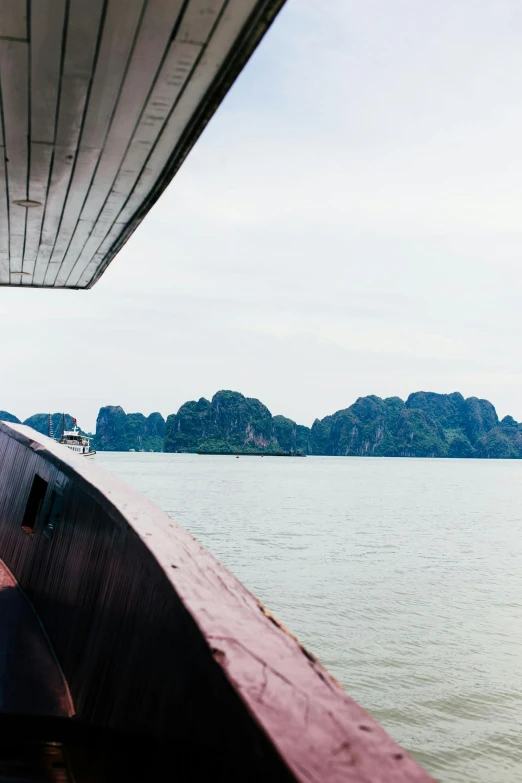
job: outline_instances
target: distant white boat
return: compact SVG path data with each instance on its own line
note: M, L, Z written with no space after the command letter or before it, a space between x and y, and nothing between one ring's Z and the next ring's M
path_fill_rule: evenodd
M62 427L62 435L58 440L59 443L82 456L90 457L97 453L95 450L90 448L90 444L91 438L84 435L78 430L76 419L73 419L73 430L67 431Z

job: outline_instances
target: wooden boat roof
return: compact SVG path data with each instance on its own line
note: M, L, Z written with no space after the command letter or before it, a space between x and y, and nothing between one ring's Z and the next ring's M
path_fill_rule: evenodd
M170 181L283 4L285 0L26 0L0 0L0 78L1 100L0 144L3 153L0 165L0 285L89 289L100 277Z

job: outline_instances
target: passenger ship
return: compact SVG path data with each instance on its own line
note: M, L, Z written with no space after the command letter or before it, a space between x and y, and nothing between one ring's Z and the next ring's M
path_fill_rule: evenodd
M73 428L69 431L63 430L58 442L75 452L83 456L92 456L96 454L95 450L90 448L90 441L91 439L81 433L78 429L76 419L73 419Z

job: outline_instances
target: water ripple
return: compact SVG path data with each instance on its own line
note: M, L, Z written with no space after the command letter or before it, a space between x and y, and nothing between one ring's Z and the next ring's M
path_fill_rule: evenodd
M519 527L522 504L522 461L417 460L308 458L304 460L232 460L226 458L155 454L99 454L97 460L144 492L207 546L288 625L343 683L351 695L363 704L436 778L447 783L520 783L522 779L522 592L522 538Z

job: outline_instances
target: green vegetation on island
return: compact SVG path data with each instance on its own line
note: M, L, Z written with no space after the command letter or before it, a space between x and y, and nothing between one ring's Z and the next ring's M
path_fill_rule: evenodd
M306 454L336 456L428 457L522 459L522 426L509 415L499 421L495 408L489 401L473 397L465 399L460 393L442 394L421 391L413 393L404 401L398 397L382 398L373 395L359 398L350 406L313 423L311 429L281 415L273 415L258 399L246 397L238 392L223 390L216 393L211 400L203 398L185 403L165 421L160 413L155 412L146 417L140 413L127 413L119 406L106 406L99 410L93 447L100 451L151 451L238 454ZM34 414L22 422L47 435L48 414ZM62 414L54 413L52 421L55 437L61 434ZM20 423L15 415L0 410L0 420ZM66 428L72 428L72 416L66 414Z
M417 392L410 395L405 402L396 397L383 399L373 396L358 399L352 406L314 423L311 432L311 453L345 456L452 457L500 457L495 448L489 448L486 443L486 435L499 427L498 418L494 408L488 401L475 398L465 399L460 393L440 394L429 392ZM522 457L522 448L518 456Z
M20 424L22 423L17 417L10 413L6 411L0 411L0 421L4 421L9 423L13 423Z
M151 451L160 452L164 450L165 427L165 421L159 412L155 412L146 417L140 413L132 413L128 414L119 406L105 406L99 410L96 426L96 433L93 445L96 450L103 451Z
M223 390L216 393L211 401L203 398L185 403L177 413L167 417L164 451L170 452L227 453L263 453L270 454L293 453L306 453L309 429L298 425L293 421L282 416L273 417L268 408L255 398L248 398L237 392Z

